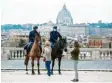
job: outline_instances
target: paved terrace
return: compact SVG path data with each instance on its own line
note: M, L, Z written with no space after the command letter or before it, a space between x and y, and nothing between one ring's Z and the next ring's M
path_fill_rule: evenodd
M62 71L62 75L59 75L57 71L54 72L54 75L51 75L51 77L49 77L46 75L46 71L41 71L41 75L39 75L38 76L37 71L35 75L31 75L31 73L30 71L28 75L24 73L26 72L24 71L2 71L1 74L1 82L4 83L2 82L7 83L14 83L19 82L19 83L21 82L30 83L28 82L33 83L31 82L39 83L43 82L44 83L50 83L48 82L53 83L53 82L57 83L61 82L62 83L66 82L66 83L70 82L68 83L72 83L72 81L71 81L74 77L75 74L74 71ZM111 83L112 81L112 72L106 72L90 71L79 71L79 83L82 82L80 83L85 82L85 83L89 82L87 83L94 82L92 83L97 82L102 82L100 83L105 82L107 82L105 83L109 82Z

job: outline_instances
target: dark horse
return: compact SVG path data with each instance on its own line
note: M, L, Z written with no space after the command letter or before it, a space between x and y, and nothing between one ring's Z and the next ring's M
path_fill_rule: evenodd
M31 56L31 59L32 71L33 76L35 74L34 69L34 60L36 59L37 60L38 74L40 74L39 63L40 63L39 60L40 62L41 51L39 47L39 41L41 41L41 39L38 35L37 37L36 35L35 40L30 51L27 49L26 50L27 54L26 52L25 58L26 72L27 75L28 73L28 67L27 69L29 59Z
M52 61L52 65L51 74L53 74L53 70L55 59L58 58L58 69L59 67L58 71L60 75L61 73L60 67L61 65L61 61L63 54L62 56L63 52L63 49L66 53L67 49L67 43L66 38L60 38L57 42L57 44L56 42L53 49L52 47L52 54L51 52Z

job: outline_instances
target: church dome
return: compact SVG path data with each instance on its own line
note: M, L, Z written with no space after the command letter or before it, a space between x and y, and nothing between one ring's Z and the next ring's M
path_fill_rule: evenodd
M56 18L57 24L72 25L73 24L73 20L71 15L69 11L67 10L66 5L64 5L62 10L58 13L57 20Z

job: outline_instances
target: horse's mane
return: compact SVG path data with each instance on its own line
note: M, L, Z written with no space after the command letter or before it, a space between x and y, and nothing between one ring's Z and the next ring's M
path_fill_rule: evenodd
M63 43L63 46L66 42L67 44L66 39L67 38L62 38L64 37L60 38L59 41L58 39L55 45L56 48L60 49L60 43L62 45Z
M30 56L40 55L38 54L40 54L40 50L38 42L40 41L40 40L39 36L36 36L34 42L30 51ZM37 40L37 38L38 38L38 39Z

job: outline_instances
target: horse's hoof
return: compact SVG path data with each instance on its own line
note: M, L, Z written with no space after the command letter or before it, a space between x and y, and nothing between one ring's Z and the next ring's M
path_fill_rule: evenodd
M32 73L32 75L35 75L35 73Z
M32 72L32 75L35 75L35 72Z
M61 75L61 72L59 72L59 75Z
M25 73L28 74L28 72Z
M38 75L41 75L39 72Z

